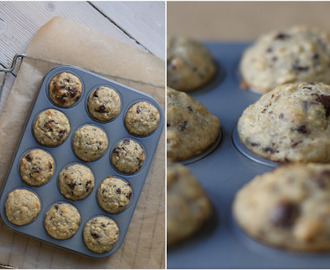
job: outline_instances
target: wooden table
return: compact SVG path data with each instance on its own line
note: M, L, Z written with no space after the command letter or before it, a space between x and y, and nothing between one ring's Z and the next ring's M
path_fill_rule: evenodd
M165 2L68 2L65 1L61 2L0 2L0 65L9 67L15 54L20 53L25 53L33 37L41 26L56 16L64 17L121 41L164 60L165 58ZM10 90L15 80L17 71L5 74L0 72L0 88L3 84L2 91L2 98L0 104L0 117ZM15 258L15 254L11 254L13 258L7 262L16 267L24 267L23 258ZM160 264L165 265L164 257ZM7 263L0 261L0 268L2 263ZM1 83L5 80L4 84Z
M115 38L132 46L148 52L162 59L165 59L165 2L159 2L68 2L64 1L58 2L24 2L0 2L0 65L9 66L15 54L20 53L25 53L34 35L40 27L52 18L56 16L64 17ZM0 116L10 89L15 79L15 71L4 78L4 74L0 74L0 88L5 78L0 108Z

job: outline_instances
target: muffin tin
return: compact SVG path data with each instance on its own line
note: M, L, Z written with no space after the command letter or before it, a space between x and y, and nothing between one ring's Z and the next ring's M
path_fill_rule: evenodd
M150 96L80 68L63 64L54 68L47 72L42 80L39 91L26 122L2 188L0 203L1 218L8 227L18 232L66 249L88 256L99 258L108 256L116 251L123 241L141 192L163 129L164 117L161 107L156 100ZM62 144L56 147L47 147L40 144L35 140L32 129L33 124L38 114L42 111L50 108L58 110L67 116L70 122L71 130L68 136ZM68 240L57 240L48 235L43 225L45 214L52 205L58 202L66 202L75 206L81 214L81 224L76 234ZM90 168L95 176L95 187L87 198L77 201L67 200L60 192L58 186L58 175L68 164L80 163ZM84 225L92 218L100 215L112 218L117 224L119 228L119 238L113 249L106 253L98 254L88 249L84 243L82 236ZM39 197L41 204L41 209L36 219L27 225L17 226L9 222L6 216L4 207L8 194L16 188L28 189L33 192ZM99 127L106 132L108 139L108 147L102 157L95 161L85 162L75 156L72 146L72 139L75 131L85 123ZM21 180L19 172L19 163L22 157L30 150L36 148L41 149L49 153L55 161L54 173L47 183L39 187L30 186ZM130 183L133 192L128 207L117 214L109 214L101 209L97 202L97 191L100 184L109 175L120 178ZM128 108L137 101L145 101L154 105L160 113L160 121L156 130L147 136L139 137L129 134L124 124L125 114ZM48 97L48 85L53 76L63 72L68 72L77 76L81 81L83 86L82 95L75 105L68 108L57 107ZM121 108L119 113L113 120L106 122L97 121L90 116L87 107L87 102L90 92L101 85L113 88L119 95L121 99ZM132 175L117 172L110 163L110 156L115 145L120 141L126 139L133 139L141 144L145 152L145 160L141 169Z
M243 51L252 43L218 43L214 42L205 44L213 56L217 64L218 72L214 80L204 87L196 91L189 92L189 94L201 102L215 115L221 120L222 138L217 148L207 156L188 164L186 165L197 178L207 193L213 206L213 216L209 223L204 226L201 231L189 239L169 249L167 255L167 268L198 268L202 269L213 268L239 269L249 268L329 268L330 262L329 252L321 253L296 252L272 247L256 241L244 233L237 225L232 214L232 205L234 197L238 190L257 175L273 170L279 163L264 159L252 153L240 142L236 128L237 122L245 108L259 99L261 94L240 88L239 64Z

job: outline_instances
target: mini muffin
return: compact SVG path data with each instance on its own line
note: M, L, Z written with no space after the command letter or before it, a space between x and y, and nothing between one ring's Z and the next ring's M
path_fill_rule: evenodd
M207 83L214 77L216 70L215 64L210 53L202 44L195 40L180 36L169 36L167 40L167 85L170 87L180 91L189 91L194 90L203 86Z
M243 187L237 194L234 201L233 208L235 218L239 226L248 234L252 237L265 243L274 246L303 251L313 251L330 250L330 164L310 164L294 163L281 166L270 172L257 176L250 182Z
M118 178L110 176L103 180L98 190L97 195L97 199L99 204L103 210L111 214L115 214L121 211L127 207L130 201L132 193L131 189L130 184Z
M108 87L101 86L93 91L90 95L88 101L88 109L91 115L96 119L102 121L108 121L112 119L117 116L120 110L121 102L118 93L114 90Z
M8 220L12 223L16 225L24 225L29 223L33 221L38 215L40 211L40 202L38 197L32 192L25 189L16 189L10 193L9 192L5 205L5 210Z
M131 134L141 136L146 136L153 132L157 128L159 124L160 119L160 115L158 109L150 103L146 102L138 102L131 106L127 112L125 119L125 123L126 127Z
M121 172L128 174L132 174L140 170L144 162L145 158L144 150L139 143L131 139L125 139L117 144L113 150L111 157L111 162L116 169Z
M282 31L275 31L261 36L254 45L246 50L241 60L240 69L243 80L242 85L250 88L261 93L265 93L270 91L279 85L287 83L302 82L322 82L330 85L330 69L329 65L330 59L330 35L327 33L318 29L301 26L295 26Z
M115 221L105 216L99 216L89 220L86 224L83 231L83 239L87 247L91 250L97 253L102 253L109 252L113 248L117 241L119 236L119 229Z
M209 219L211 217L212 211L210 202L206 194L194 176L190 172L188 168L178 163L176 164L170 163L167 168L167 242L169 246L179 242L190 237L201 229Z
M107 136L103 130L95 126L89 125L85 125L77 130L74 135L72 144L73 144L74 151L77 157L86 162L94 161L100 158L106 150L108 146L108 141Z
M62 195L69 199L74 201L83 199L87 197L92 191L94 187L94 177L92 171L87 167L83 165L79 164L75 164L67 167L60 172L58 179L59 188Z
M45 216L44 224L45 228L49 235L56 239L67 239L72 237L78 230L80 225L81 219L79 212L76 207L70 204L66 203L56 203L48 210Z
M30 185L35 186L40 186L46 183L50 178L53 174L54 170L54 161L52 157L46 152L40 149L35 149L30 151L21 159L20 164L20 174L23 181Z
M61 112L57 110L53 109L47 109L39 114L35 121L33 126L33 130L34 136L37 142L45 146L52 147L62 144L67 137L70 132L70 124L68 118Z
M82 94L82 85L79 79L74 75L70 73L64 72L53 77L49 84L49 96L53 103L59 106L64 107L69 107L76 103L80 98Z
M167 156L169 160L176 161L183 160L197 155L202 153L209 147L215 143L220 132L220 120L210 112L197 100L184 93L168 88L167 91Z
M243 144L251 151L260 156L274 161L281 162L297 161L298 162L319 162L326 163L330 162L330 86L320 83L311 84L305 83L295 83L280 86L268 93L263 95L255 104L249 106L243 113L238 122L237 128L239 136Z

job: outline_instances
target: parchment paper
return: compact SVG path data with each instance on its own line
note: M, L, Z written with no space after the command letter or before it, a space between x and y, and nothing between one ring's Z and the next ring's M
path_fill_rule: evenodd
M31 43L14 84L0 120L0 184L2 184L31 106L33 102L43 75L50 69L58 64L69 64L78 66L114 80L151 95L160 103L163 109L165 105L165 66L162 60L102 34L63 18L55 17L39 30ZM79 255L12 231L0 220L0 263L11 265L18 268L165 268L165 223L164 197L165 161L164 130L156 153L125 239L121 247L111 256L101 259L93 259Z

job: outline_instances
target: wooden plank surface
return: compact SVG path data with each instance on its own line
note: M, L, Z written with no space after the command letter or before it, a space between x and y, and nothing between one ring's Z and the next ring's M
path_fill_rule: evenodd
M165 59L165 2L83 2L79 1L73 2L64 1L58 2L54 2L32 1L6 2L0 1L0 63L9 66L13 58L16 53L25 53L34 35L41 26L55 16L59 16L64 17L98 31L115 38L132 46L148 52L162 59ZM2 112L4 104L12 83L7 83L3 89L3 98L0 104L0 115ZM14 80L7 80L7 82L11 82Z
M109 18L119 24L118 26L130 36L134 38L138 43L143 44L144 47L153 54L165 60L165 13L163 12L165 9L165 2L114 2L100 1L91 3ZM125 18L123 18L123 14L125 14Z

